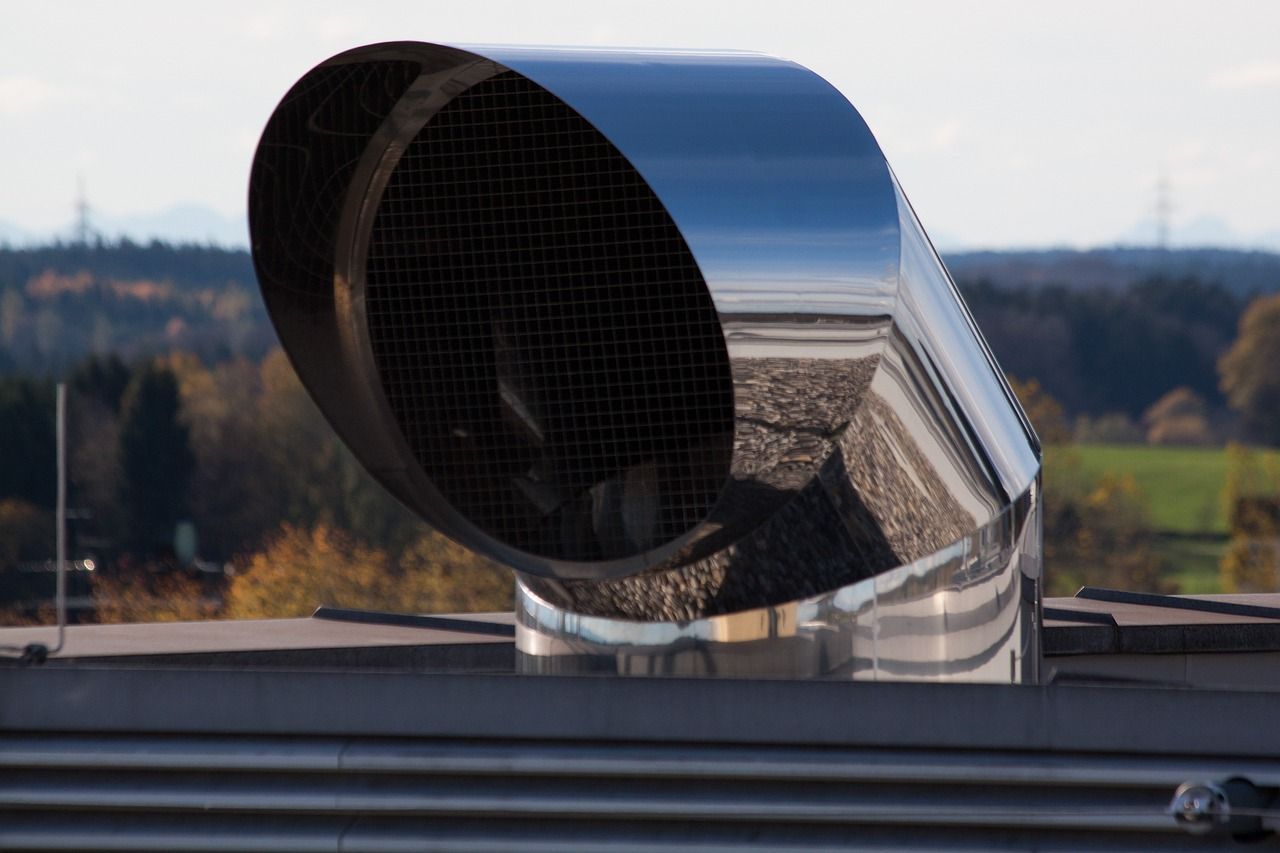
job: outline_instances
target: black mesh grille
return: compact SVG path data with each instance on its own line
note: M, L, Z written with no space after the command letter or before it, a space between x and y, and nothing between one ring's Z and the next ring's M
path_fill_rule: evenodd
M412 451L441 493L477 526L507 544L546 557L574 560L618 559L672 540L704 519L728 474L733 432L732 386L723 337L708 291L681 235L646 182L608 140L554 95L510 71L479 84L452 100L415 138L390 179L374 225L368 257L366 310L372 349L388 400Z

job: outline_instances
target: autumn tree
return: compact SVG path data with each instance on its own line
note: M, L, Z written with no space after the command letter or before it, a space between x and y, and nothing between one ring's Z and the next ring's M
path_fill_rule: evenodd
M308 615L321 605L411 613L509 609L511 602L512 575L432 531L408 547L399 564L382 549L368 546L341 530L322 523L308 528L285 524L263 550L245 559L231 582L227 595L225 614L231 618L299 617Z
M1280 460L1273 456L1265 456L1244 446L1232 444L1227 447L1227 474L1223 497L1231 538L1220 564L1220 576L1225 592L1273 592L1280 588Z
M278 473L280 519L304 526L319 522L347 530L360 540L377 543L397 554L426 529L420 520L377 484L336 435L303 386L283 352L277 348L263 360L259 373L262 391L256 411L267 468Z
M1093 418L1084 414L1077 416L1073 428L1073 436L1076 442L1082 444L1142 444L1146 438L1144 431L1130 418L1122 412L1111 412Z
M1044 445L1066 444L1072 439L1063 408L1059 402L1044 389L1036 379L1019 380L1011 376L1007 380Z
M307 476L307 468L291 471L275 469L267 455L259 410L262 394L259 366L245 359L236 359L208 368L190 352L170 355L165 362L177 380L181 405L181 421L188 430L195 463L191 481L190 509L199 534L199 554L205 558L224 559L261 547L263 538L284 520L282 492L294 479Z
M0 295L0 343L6 348L15 348L18 342L18 337L26 322L26 310L25 301L20 290L15 287L6 287Z
M1094 479L1085 474L1075 447L1047 448L1044 469L1044 552L1047 593L1054 595L1071 595L1083 585L1153 592L1175 592L1174 586L1163 578L1163 566L1154 548L1154 531L1143 494L1132 476L1107 474Z
M1187 387L1181 386L1166 393L1144 413L1143 419L1148 443L1158 445L1204 446L1215 443L1208 417L1208 409L1204 399Z
M403 596L410 609L417 612L448 613L507 611L513 608L514 575L510 570L484 558L436 531L427 530L407 548L400 562L400 571L405 592Z
M1280 293L1260 297L1251 302L1240 318L1238 337L1218 363L1220 386L1230 406L1239 413L1246 431L1253 437L1270 445L1280 445Z
M225 615L231 618L270 618L307 616L321 604L357 608L380 608L391 598L386 552L357 542L345 532L323 524L308 528L285 524L264 549L243 561L231 582L226 599Z
M220 600L216 590L209 589L202 579L182 572L170 572L161 574L132 572L113 577L95 574L92 580L92 595L95 622L103 623L188 621L218 618L220 611Z
M85 360L72 375L69 402L69 456L73 506L90 510L97 540L150 552L170 540L174 521L189 517L197 524L199 556L220 561L260 550L266 538L284 521L307 528L317 523L338 527L398 554L426 528L374 481L343 445L305 391L283 353L277 348L259 364L240 357L208 366L192 353L176 352L130 372L115 359ZM52 462L33 450L23 457L48 462L42 479L52 482ZM48 431L52 435L52 404L49 400ZM167 384L176 382L177 406ZM17 469L0 472L0 483ZM123 531L130 539L112 542Z

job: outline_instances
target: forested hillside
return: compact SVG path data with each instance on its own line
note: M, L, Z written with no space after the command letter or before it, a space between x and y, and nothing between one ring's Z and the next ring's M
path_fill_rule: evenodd
M1280 290L1280 254L1223 250L1110 249L1087 252L1066 251L961 253L946 258L983 331L1007 373L1033 379L1065 406L1070 417L1121 413L1135 419L1173 387L1188 386L1218 412L1222 409L1215 362L1235 336L1240 313L1253 295ZM126 362L176 351L190 352L208 366L239 356L259 361L275 344L246 251L206 247L122 244L64 245L25 249L0 249L0 375L62 376L86 356L114 354Z
M1006 372L1022 378L1034 378L1074 416L1118 413L1136 419L1171 389L1188 386L1217 412L1223 407L1216 362L1236 336L1240 315L1248 301L1219 282L1149 277L1123 287L1076 289L1061 284L1001 286L984 279L959 281L960 288L983 333Z
M1280 255L1274 252L1208 248L1170 250L1146 247L1114 247L1080 251L1067 249L958 252L945 255L948 266L957 279L969 281L985 280L1001 288L1017 288L1025 286L1057 285L1076 290L1099 288L1125 288L1138 281L1154 278L1169 280L1193 279L1219 285L1238 298L1280 289Z
M237 356L260 358L274 343L247 252L195 246L137 245L126 241L116 244L62 245L27 249L0 249L0 374L49 375L66 373L79 359L91 354L115 354L128 361L173 350L190 351L210 363Z
M0 250L0 623L41 618L49 590L54 492L53 382L67 381L72 558L93 569L91 604L77 618L133 619L300 614L316 603L422 610L503 607L511 588L505 576L425 528L365 475L320 416L277 345L244 250L122 243ZM1233 438L1280 444L1280 409L1265 402L1280 395L1280 350L1271 358L1270 341L1280 348L1280 301L1254 297L1280 288L1280 255L1174 251L1160 254L1018 253L961 256L954 265L960 289L1047 444L1046 525L1052 589L1061 593L1082 582L1174 590L1188 559L1180 543L1190 542L1208 573L1227 547L1222 524L1253 537L1233 546L1235 577L1266 577L1267 569L1246 561L1258 523L1220 516L1204 529L1162 531L1163 519L1199 516L1163 499L1153 505L1134 476L1097 470L1098 453L1076 454L1070 443L1221 446ZM1242 507L1280 481L1280 469L1259 481L1252 456L1234 450L1231 461L1213 461ZM1219 486L1210 484L1191 497L1198 507L1217 506Z

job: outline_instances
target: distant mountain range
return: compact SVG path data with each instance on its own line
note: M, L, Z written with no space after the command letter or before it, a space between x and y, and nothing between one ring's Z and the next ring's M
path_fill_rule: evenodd
M246 247L248 243L247 218L243 215L225 216L211 209L196 205L179 205L157 213L117 217L105 217L100 221L93 221L94 228L107 239L125 236L135 239L156 237L170 243L191 243L238 248Z
M0 220L0 246L23 246L33 242L33 235L28 231L8 221Z
M1176 248L1210 247L1240 249L1258 249L1266 251L1280 251L1280 228L1262 232L1243 233L1236 230L1221 218L1204 215L1171 224L1168 239L1169 246ZM1157 233L1157 226L1154 218L1147 218L1136 223L1116 240L1117 245L1141 246L1152 245Z

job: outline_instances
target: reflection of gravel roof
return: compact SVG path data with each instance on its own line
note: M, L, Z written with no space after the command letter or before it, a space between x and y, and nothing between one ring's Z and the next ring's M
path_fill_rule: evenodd
M858 359L824 359L738 358L733 361L735 416L774 425L787 425L794 429L829 434L850 420L869 386L879 359L875 356Z
M884 536L902 562L909 562L935 552L976 529L977 521L956 500L890 406L879 396L871 394L849 430L841 436L840 444L848 457L859 461L849 473L852 485L881 524Z
M843 360L797 359L735 359L733 363L736 423L733 474L792 491L803 488L834 447L833 438L850 422L866 393L878 363L877 357Z
M578 613L642 620L683 621L781 603L821 594L939 550L974 529L976 522L952 497L897 415L881 398L867 392L878 361L873 358L851 362L756 359L735 366L739 423L735 437L735 478L748 477L757 493L762 481L772 488L777 507L753 531L709 557L684 566L607 581L562 581L553 586L534 578L525 578L536 594Z

